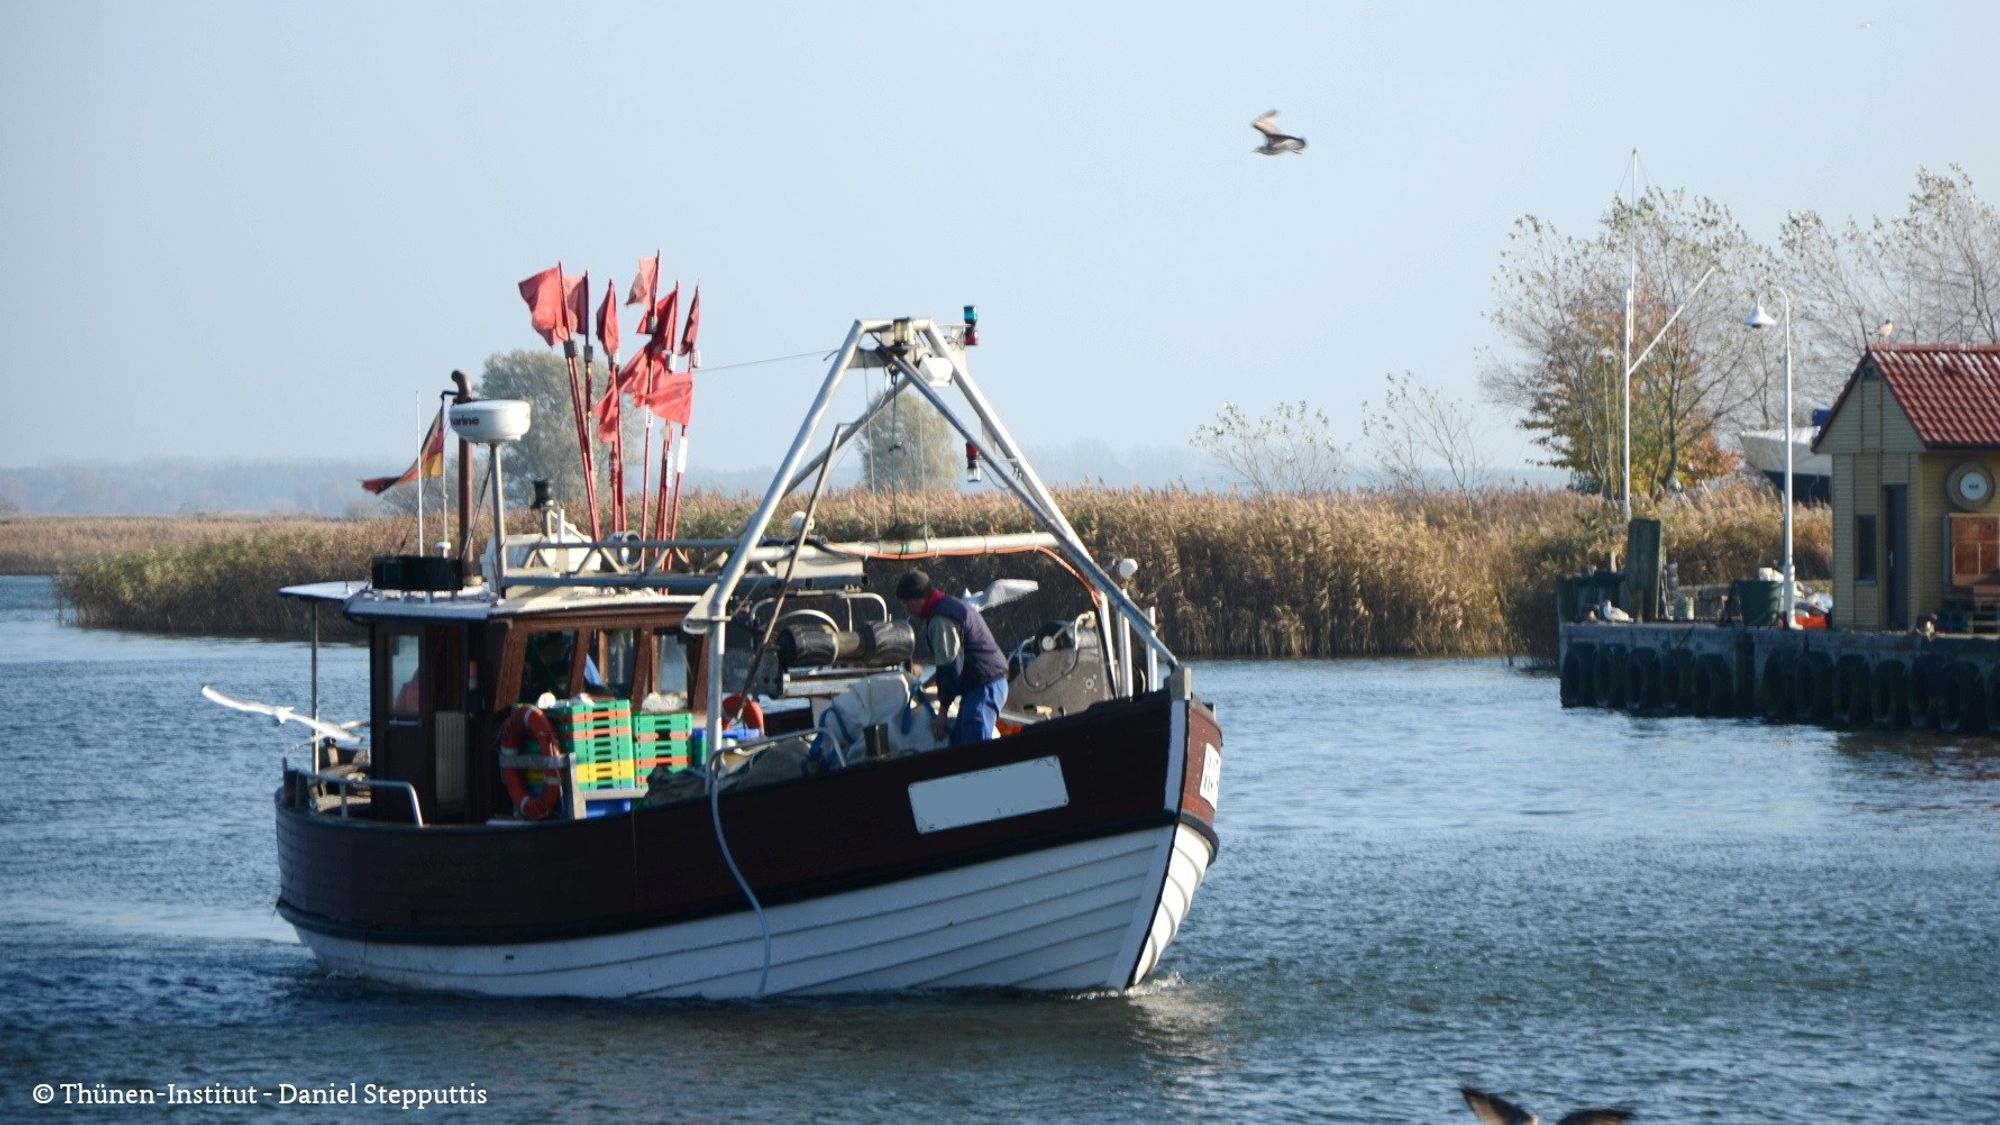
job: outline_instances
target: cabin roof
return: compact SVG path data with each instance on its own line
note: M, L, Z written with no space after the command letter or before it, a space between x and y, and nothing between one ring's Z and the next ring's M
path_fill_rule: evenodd
M1837 416L1855 385L1871 373L1884 381L1927 449L2000 448L2000 345L1878 344L1869 347L1836 401L1829 417Z

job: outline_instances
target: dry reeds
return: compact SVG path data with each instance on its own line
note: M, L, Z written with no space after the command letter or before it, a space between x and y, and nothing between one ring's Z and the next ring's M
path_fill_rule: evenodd
M1130 556L1140 565L1130 590L1138 604L1159 607L1163 636L1183 654L1277 656L1554 654L1556 578L1592 569L1624 545L1617 512L1598 499L1553 489L1493 489L1466 496L1370 490L1319 497L1247 497L1167 489L1069 489L1057 495L1074 526L1099 560ZM84 624L165 631L297 636L305 629L304 611L274 596L279 585L365 575L371 556L409 547L409 520L256 525L232 536L213 535L64 564L59 588ZM1781 512L1770 492L1748 485L1664 503L1647 512L1665 522L1666 558L1677 563L1683 585L1728 581L1777 561ZM834 540L987 534L1028 529L1026 518L1010 499L996 494L882 494L855 490L830 493L819 507L815 533ZM1024 561L939 560L923 564L943 586L979 588L996 576L1038 577L1052 588L1064 585L1060 567ZM694 493L683 504L680 534L687 538L723 537L755 506L747 497ZM1822 578L1830 571L1830 518L1822 507L1797 512L1796 558L1802 578ZM1012 629L1022 614L1074 612L1059 589L1009 614ZM894 577L887 566L871 569L870 582L885 590Z

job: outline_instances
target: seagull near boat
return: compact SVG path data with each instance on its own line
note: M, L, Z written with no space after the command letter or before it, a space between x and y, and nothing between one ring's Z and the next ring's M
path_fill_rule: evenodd
M757 508L729 535L678 537L668 524L580 533L554 503L538 502L539 529L472 543L468 487L460 491L458 553L378 558L369 583L327 582L283 589L318 613L339 612L369 635L370 767L362 774L336 745L315 745L310 769L287 765L275 798L280 913L327 970L414 988L495 995L710 999L962 987L1078 992L1133 987L1159 966L1215 856L1223 736L1214 712L1130 593L1131 559L1103 560L1079 537L968 369L977 313L968 305L962 325L917 318L855 320L817 389L802 388L803 420ZM866 564L901 569L928 558L993 569L1036 556L1049 560L1071 605L1012 644L1000 738L939 747L924 697L908 676L916 631L870 584ZM833 541L812 530L827 471L875 417L901 396L925 400L959 433L987 482L1020 502L1026 529L977 536ZM475 475L467 450L484 447L493 528L506 528L504 455L536 423L526 402L473 399L463 388L448 412L468 483ZM825 429L839 388L890 381L851 422ZM811 491L789 534L773 517L789 495ZM992 609L1029 585L1000 580L979 599Z
M1537 1115L1496 1095L1468 1087L1461 1087L1460 1091L1468 1106L1484 1125L1539 1125L1540 1120ZM1636 1116L1632 1111L1619 1108L1595 1108L1575 1111L1559 1119L1555 1125L1620 1125Z
M1304 138L1280 132L1276 124L1278 111L1274 109L1253 119L1252 127L1264 137L1264 143L1253 151L1266 155L1280 155L1286 153L1303 153L1307 143Z

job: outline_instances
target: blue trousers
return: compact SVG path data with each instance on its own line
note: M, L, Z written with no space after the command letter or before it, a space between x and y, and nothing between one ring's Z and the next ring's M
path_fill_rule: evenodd
M1007 684L1003 678L990 682L960 697L958 712L949 734L950 744L958 744L990 740L996 738L996 725L1000 710L1007 697Z

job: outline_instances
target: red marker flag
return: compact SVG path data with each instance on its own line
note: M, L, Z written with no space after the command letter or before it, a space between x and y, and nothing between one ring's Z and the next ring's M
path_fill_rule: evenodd
M678 322L679 288L678 281L671 293L657 303L653 311L652 339L649 346L663 366L674 353L675 330Z
M434 417L425 438L418 459L401 476L372 478L361 481L361 486L371 493L379 495L392 487L420 479L441 478L444 474L444 439L439 418Z
M648 409L665 421L686 426L690 420L693 382L692 372L669 372L656 379L653 390L642 397L635 395L634 402Z
M656 300L656 290L659 265L659 252L650 259L639 259L638 270L626 299L626 304L637 304L641 306L641 321L638 327L640 333L650 333L653 307Z
M678 354L682 356L690 356L696 349L696 342L700 324L700 291L698 285L690 302L686 328L682 334Z
M519 283L519 291L530 309L532 327L551 346L568 339L570 330L566 304L568 295L560 264L540 272Z
M564 310L568 331L572 334L581 334L588 338L588 326L590 322L588 271L579 278L564 278L565 290Z
M596 325L597 339L607 354L607 360L614 363L619 348L620 336L618 320L615 283L608 283L597 314Z

